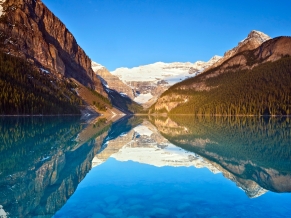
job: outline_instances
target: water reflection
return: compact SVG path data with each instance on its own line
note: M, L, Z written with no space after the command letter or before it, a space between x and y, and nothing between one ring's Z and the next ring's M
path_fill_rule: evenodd
M220 171L228 178L236 182L239 187L243 188L250 197L257 197L263 194L268 190L275 192L291 192L291 129L290 118L283 117L283 118L237 117L210 117L174 116L172 117L151 117L151 120L165 137L177 146L200 155Z
M227 117L206 117L174 116L172 117L125 117L113 123L105 119L92 119L89 124L76 117L1 118L0 125L0 217L23 217L94 217L219 217L233 217L237 216L254 217L265 217L271 215L275 217L287 217L291 212L289 205L291 194L275 194L291 192L291 123L289 118Z
M97 122L97 126L90 125L80 122L80 117L12 117L12 118L0 118L0 172L0 217L33 217L37 216L50 217L65 204L68 198L72 195L79 184L91 168L91 162L94 156L101 147L103 140L106 136L106 127L111 125L103 121Z
M265 119L250 117L227 118L219 117L214 118L204 117L176 116L178 117L149 117L149 119L133 118L135 125L126 129L121 121L115 128L111 128L109 135L105 139L101 149L94 158L92 162L93 169L79 186L76 192L66 204L54 217L66 217L69 213L70 217L234 217L238 216L243 217L288 217L291 212L289 205L291 195L276 194L276 192L290 192L290 135L290 119Z

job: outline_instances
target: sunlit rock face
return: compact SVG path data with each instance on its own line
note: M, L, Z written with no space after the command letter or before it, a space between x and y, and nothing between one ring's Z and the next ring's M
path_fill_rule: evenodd
M244 51L248 50L252 50L258 48L261 44L270 39L272 38L270 37L264 33L259 31L254 30L250 32L247 37L238 43L238 45L230 50L226 51L223 57L215 63L205 70L208 70L216 67L220 65L224 62L232 57L237 54Z
M93 72L90 59L83 50L77 43L75 38L66 27L41 1L29 0L1 0L0 5L0 17L1 15L0 28L1 38L4 38L1 42L1 50L12 55L25 58L29 61L40 67L42 67L60 77L72 77L84 85L94 87L99 93L105 93L100 81ZM6 13L2 14L3 10Z
M120 80L117 76L115 76L108 71L105 67L95 62L92 62L92 68L95 74L103 79L105 87L116 90L118 92L122 94L127 96L133 100L135 98L135 94L132 88L127 85Z

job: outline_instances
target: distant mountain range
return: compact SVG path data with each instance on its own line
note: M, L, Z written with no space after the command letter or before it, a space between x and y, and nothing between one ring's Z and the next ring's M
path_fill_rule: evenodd
M153 104L163 92L167 90L171 86L175 84L188 78L196 76L215 63L222 57L218 56L215 56L208 61L209 62L198 61L194 63L187 62L185 63L177 62L171 63L167 63L159 62L147 65L131 68L119 68L114 71L110 72L104 67L94 62L93 63L95 73L104 79L110 88L114 89L119 92L127 95L131 99L147 108Z

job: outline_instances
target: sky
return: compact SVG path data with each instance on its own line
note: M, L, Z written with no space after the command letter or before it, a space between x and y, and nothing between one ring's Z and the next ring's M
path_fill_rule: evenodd
M212 56L217 55L223 56L224 52L234 47L249 34L250 30L260 30L271 37L282 36L291 36L291 0L285 0L276 1L272 0L192 0L81 0L42 0L46 5L67 27L75 37L78 43L92 60L103 65L111 71L121 67L131 68L160 61L168 63L173 62L195 62L199 60L208 61Z

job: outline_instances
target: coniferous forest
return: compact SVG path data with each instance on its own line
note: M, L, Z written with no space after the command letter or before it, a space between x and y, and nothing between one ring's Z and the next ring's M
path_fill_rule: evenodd
M74 84L68 80L60 80L47 72L43 72L31 64L24 60L4 53L0 53L0 115L24 115L41 114L45 115L56 114L79 114L80 112L77 106L81 104L81 100L73 90L74 88Z
M168 95L183 96L180 100L182 103L168 113L173 114L192 114L225 115L291 115L291 57L286 56L274 62L268 62L257 66L250 70L240 70L230 69L226 72L214 77L210 77L204 81L207 87L212 87L207 91L197 91L191 89L191 85L197 82L201 82L204 77L211 73L211 71L202 74L194 78L189 79L175 85L163 94L162 97ZM190 87L187 89L180 89L181 86ZM185 97L188 98L188 102L184 103ZM155 111L158 112L166 112L164 111Z

